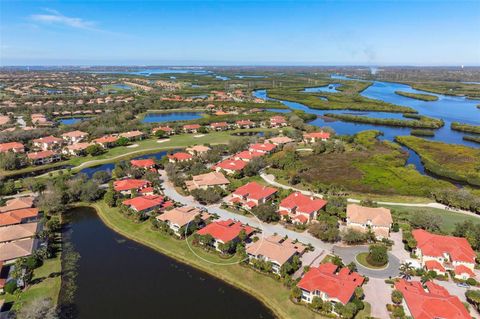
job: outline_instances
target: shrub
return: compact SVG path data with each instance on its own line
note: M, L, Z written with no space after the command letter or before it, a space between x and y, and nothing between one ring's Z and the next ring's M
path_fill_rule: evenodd
M471 286L475 286L477 285L477 281L473 278L468 278L466 281L467 284Z
M16 280L11 280L7 282L4 287L4 291L10 294L14 294L18 287L17 288L17 284Z

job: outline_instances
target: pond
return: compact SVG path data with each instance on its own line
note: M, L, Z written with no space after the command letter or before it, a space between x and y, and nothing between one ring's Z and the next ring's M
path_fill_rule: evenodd
M332 93L341 92L337 90L337 88L342 85L340 84L332 83L334 84L325 85L327 86L313 87L306 88L305 87L304 92L314 92L312 93L319 92L327 92Z
M273 314L255 298L217 279L119 235L104 225L94 209L82 207L71 210L68 215L68 237L75 251L80 254L76 284L77 288L73 298L73 308L76 318L102 319L159 318L206 318L213 319L274 318Z
M196 119L201 118L201 113L197 112L168 112L164 113L148 113L141 122L148 123L157 123L166 122L181 121L192 120Z
M71 125L76 124L87 119L86 117L72 117L70 118L62 118L58 120L59 123L63 125Z

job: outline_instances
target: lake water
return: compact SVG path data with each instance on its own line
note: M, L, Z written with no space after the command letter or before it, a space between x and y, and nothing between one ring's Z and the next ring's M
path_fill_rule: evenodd
M334 93L341 92L336 89L342 84L331 83L333 84L325 85L327 86L313 87L306 88L305 87L304 92L323 92Z
M63 118L58 120L59 123L65 125L70 125L78 123L87 119L88 118L82 117L74 117L70 118Z
M166 122L181 121L192 120L196 119L201 118L201 113L197 112L170 112L166 113L148 113L141 122L148 123L157 123Z
M209 74L212 72L202 69L190 68L180 69L168 69L164 68L162 69L147 69L131 71L114 71L116 70L108 71L87 71L88 73L109 74L127 74L147 76L158 74L196 74L200 75L205 74Z
M73 305L76 318L102 319L185 318L234 319L257 318L274 319L273 314L255 298L217 279L119 235L104 225L92 208L75 208L68 214L70 241L80 256L78 263L77 288L74 296Z

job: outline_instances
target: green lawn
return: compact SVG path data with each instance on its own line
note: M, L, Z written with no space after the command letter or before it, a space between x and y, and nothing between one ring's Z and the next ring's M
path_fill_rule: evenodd
M279 281L259 273L249 268L237 264L233 265L219 265L209 263L195 256L188 247L185 241L175 239L152 229L149 221L138 224L131 221L118 212L117 208L110 208L101 202L92 205L96 210L106 225L123 235L152 248L179 261L190 265L219 278L251 294L260 300L270 308L280 318L313 318L322 318L322 316L314 313L305 307L293 304L289 299L289 289L285 288ZM229 260L225 260L217 254L213 253L208 253L202 249L195 247L194 251L204 257L211 261L219 263L231 262Z
M368 303L364 301L365 308L357 313L355 317L355 319L367 319L371 318L371 305Z

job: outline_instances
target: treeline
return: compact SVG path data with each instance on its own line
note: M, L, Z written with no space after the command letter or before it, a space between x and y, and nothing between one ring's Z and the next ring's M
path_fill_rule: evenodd
M463 140L469 141L473 142L478 143L480 144L480 137L472 136L463 136Z
M419 100L426 101L437 101L438 99L438 97L434 95L427 94L413 93L401 91L395 91L395 94Z
M478 125L473 125L462 123L456 122L452 122L450 128L453 130L470 133L480 134L480 126Z
M418 136L422 136L433 137L435 135L434 131L426 129L412 129L410 132L411 135Z
M467 210L480 214L480 197L474 194L466 189L441 189L441 190L432 191L432 195L436 201L445 205L451 207Z
M441 128L444 124L443 120L439 119L436 119L424 116L418 116L418 119L414 120L393 119L379 118L374 118L365 116L346 114L340 114L326 113L325 116L338 119L345 121L363 123L376 125L395 126L402 127L423 128L436 129Z

